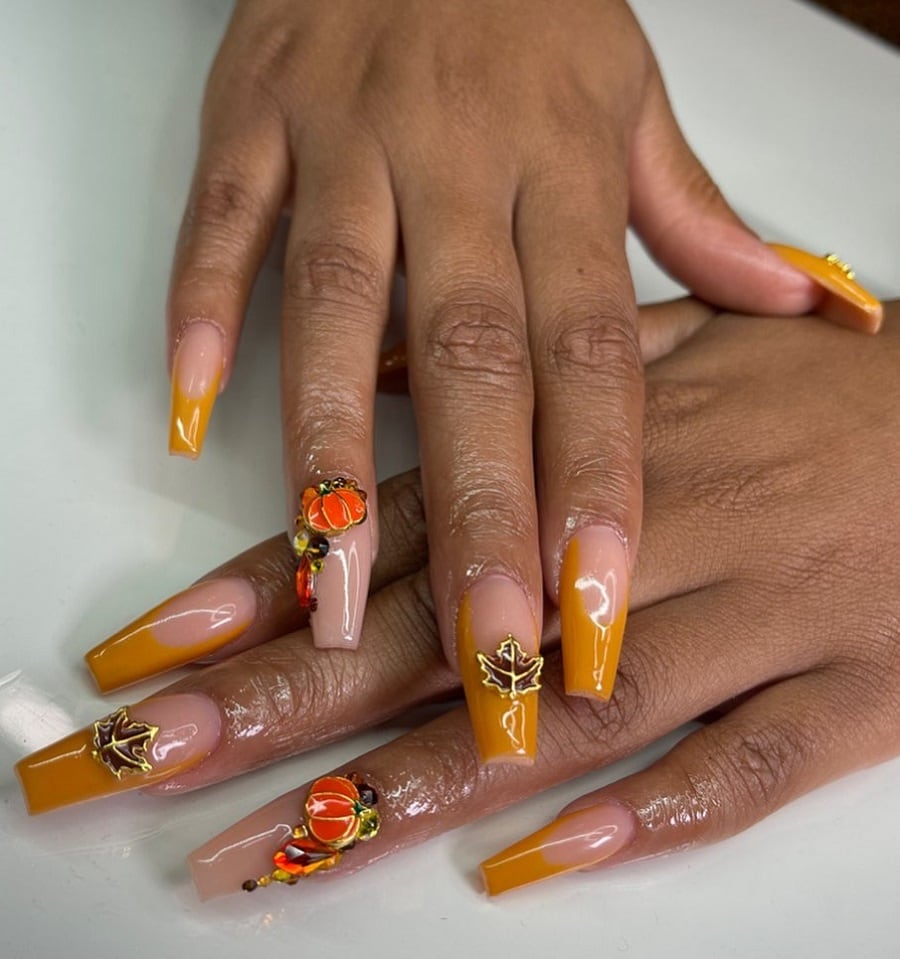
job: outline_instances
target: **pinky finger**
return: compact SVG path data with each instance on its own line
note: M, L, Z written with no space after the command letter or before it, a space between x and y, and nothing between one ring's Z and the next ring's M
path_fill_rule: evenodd
M867 750L854 735L835 736L833 730L864 729L863 717L847 717L847 702L838 695L841 687L827 671L788 679L754 696L718 721L686 737L671 752L649 768L572 802L553 822L481 863L482 874L488 893L493 895L569 872L601 868L726 839L750 827L799 796L862 765L886 758L874 745Z

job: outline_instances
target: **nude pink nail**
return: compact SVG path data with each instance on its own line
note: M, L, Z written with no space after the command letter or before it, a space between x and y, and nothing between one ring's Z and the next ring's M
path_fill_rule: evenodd
M309 619L315 647L324 648L356 649L359 644L370 580L372 559L371 523L367 522L330 539L327 560L317 576L315 586L316 608Z

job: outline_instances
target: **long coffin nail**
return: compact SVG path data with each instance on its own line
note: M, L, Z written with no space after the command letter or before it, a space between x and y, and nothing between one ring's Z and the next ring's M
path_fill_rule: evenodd
M359 643L370 578L373 555L373 544L365 493L352 479L337 477L306 488L303 493L293 543L298 559L296 585L299 604L311 610L310 624L315 645L320 648L355 649Z
M595 865L609 859L630 844L637 832L633 814L622 805L607 803L567 814L483 862L480 867L485 887L489 895L493 896L515 888Z
M532 762L535 756L538 714L538 694L543 661L539 653L539 637L530 605L521 588L505 575L491 574L478 580L465 595L459 609L456 633L459 668L471 720L482 762Z
M44 813L61 807L147 786L169 778L198 764L216 748L220 738L221 718L215 702L202 694L186 693L147 699L131 707L122 707L92 725L24 758L15 767L30 814Z
M816 255L800 249L782 244L770 243L769 247L793 267L801 271L826 291L827 295L818 309L824 317L838 324L872 333L878 332L883 320L883 306L879 300L857 282L853 269L833 254Z
M256 612L256 596L251 584L237 577L229 577L200 583L157 606L87 653L84 659L100 690L108 692L195 660L218 649L240 636L254 620Z
M587 696L608 700L612 695L626 621L629 577L626 554L622 541L612 529L604 526L582 528L570 541L563 559L559 585L561 635L565 689L569 695Z
M224 361L224 345L220 331L210 323L196 320L187 327L177 348L173 366L169 450L170 454L196 458L200 455L209 419L216 399Z
M188 861L198 894L205 900L242 891L252 891L276 883L291 885L337 866L346 854L359 855L357 843L369 841L377 835L381 822L377 809L378 796L374 788L353 773L323 776L306 787L291 791L252 813L190 854Z

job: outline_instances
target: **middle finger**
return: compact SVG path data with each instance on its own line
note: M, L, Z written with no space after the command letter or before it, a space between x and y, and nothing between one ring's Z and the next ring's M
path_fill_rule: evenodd
M488 185L505 179L477 174L477 163L468 162L470 174L462 191L449 175L432 174L427 185L421 181L398 192L409 284L409 347L410 382L419 428L423 483L432 567L432 582L441 633L450 663L458 663L482 759L531 762L535 753L542 589L539 563L531 440L533 398L523 294L512 237L513 192ZM527 673L530 679L518 686L515 673Z

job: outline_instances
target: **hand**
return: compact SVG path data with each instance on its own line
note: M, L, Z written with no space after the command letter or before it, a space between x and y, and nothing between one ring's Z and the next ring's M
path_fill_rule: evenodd
M713 719L650 768L580 800L516 852L488 859L483 873L491 892L571 869L619 863L726 837L750 825L800 794L851 770L896 755L900 727L896 581L900 563L900 514L890 509L900 462L900 410L892 397L900 360L900 304L891 304L886 332L878 342L800 321L787 327L723 316L709 323L688 344L648 369L645 531L619 685L608 706L564 698L560 656L547 656L541 747L534 766L481 766L466 714L459 708L348 764L379 792L380 835L344 853L336 876L628 754L701 714ZM133 707L133 718L151 724L178 713L182 730L199 703L217 716L211 736L184 739L148 773L136 773L126 786L158 781L166 792L204 786L386 719L418 703L451 694L456 680L441 658L424 560L425 530L415 481L407 476L386 484L382 492L384 535L364 645L356 657L314 653L308 632L291 632L290 554L281 536L221 567L194 590L235 582L249 585L257 603L251 626L231 649L259 643ZM306 786L277 799L192 855L195 878L203 895L221 895L273 870L272 856L289 837L283 823L302 824ZM19 766L31 800L59 794L92 762L52 746ZM697 324L710 317L708 307L687 305ZM777 328L780 349L761 363ZM120 780L106 776L107 792L123 788ZM549 649L557 633L551 623L546 638Z
M402 2L259 0L239 4L210 76L203 114L200 155L175 258L169 309L170 358L174 365L173 449L196 456L215 394L229 380L248 296L283 205L293 213L285 265L283 316L283 420L290 515L297 514L303 489L341 475L373 494L372 409L378 357L400 245L407 275L410 378L420 431L422 471L438 622L448 660L471 675L478 651L490 655L509 631L530 655L537 652L544 592L562 606L568 692L605 698L610 694L630 575L640 534L642 378L634 300L623 243L629 218L660 263L702 298L734 309L800 313L818 303L817 287L754 237L736 218L687 146L673 118L652 52L626 4L620 0ZM368 521L333 539L318 581L312 631L317 646L356 647L378 524L375 495L371 495ZM481 721L481 685L467 682L485 758L528 759L534 747L533 715L511 736ZM610 655L600 676L592 667L596 615L574 583L588 573L610 581Z

